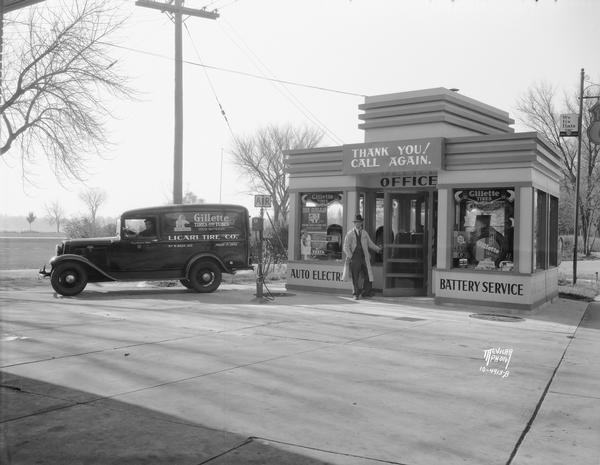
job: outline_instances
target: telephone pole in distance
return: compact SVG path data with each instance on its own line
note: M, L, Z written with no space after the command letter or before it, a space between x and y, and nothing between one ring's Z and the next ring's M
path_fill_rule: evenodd
M183 0L170 0L168 4L150 0L137 0L135 5L159 10L163 12L173 13L175 26L175 90L174 94L175 100L174 129L174 166L173 189L173 204L181 204L183 199L182 187L183 179L183 99L182 56L182 15L195 16L210 19L217 19L219 15L216 10L210 11L203 9L196 9L188 8L183 6Z

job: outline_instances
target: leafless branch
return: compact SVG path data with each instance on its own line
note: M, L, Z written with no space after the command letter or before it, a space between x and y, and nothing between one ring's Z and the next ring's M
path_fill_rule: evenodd
M57 200L53 202L45 205L46 217L50 224L56 225L56 233L60 232L60 227L65 218L64 210Z
M567 195L561 198L562 211L572 210L574 206L575 189L577 176L577 159L578 147L576 138L563 138L559 136L559 123L560 113L579 113L579 96L565 96L560 112L554 104L557 98L555 89L547 83L533 85L518 102L518 109L521 114L521 120L530 128L539 133L544 140L560 154L565 179L561 185L563 192ZM600 208L600 169L598 165L600 148L589 140L587 136L587 129L591 123L589 108L594 104L593 99L584 101L582 128L582 145L580 173L580 194L579 209L581 221L581 230L584 237L585 254L590 254L591 238L594 236L598 227Z
M322 132L316 129L306 128L295 128L288 126L279 127L272 125L257 131L256 135L252 137L239 137L235 139L233 153L234 157L243 177L249 181L255 193L270 195L273 201L274 217L275 224L286 222L289 205L288 180L284 170L284 151L288 150L312 148L318 145L323 136Z
M95 231L96 223L96 219L97 213L102 204L106 201L107 197L106 193L103 189L99 188L89 188L79 194L79 198L84 202L91 216L89 217L92 228L92 233L96 232Z
M97 0L65 1L56 8L42 4L33 8L26 23L8 21L5 30L10 30L9 40L5 40L4 71L1 89L0 114L0 156L5 157L10 153L20 157L26 177L28 166L40 162L40 154L44 154L58 179L82 179L86 172L86 163L90 154L101 156L102 150L109 143L105 129L105 121L113 115L106 103L108 95L131 99L135 94L109 53L111 37L125 21L118 18L118 9L108 1Z

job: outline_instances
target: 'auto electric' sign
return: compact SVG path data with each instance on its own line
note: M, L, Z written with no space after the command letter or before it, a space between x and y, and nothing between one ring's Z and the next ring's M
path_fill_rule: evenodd
M419 139L389 142L377 142L347 145L343 146L343 174L350 174L412 172L442 170L442 138L428 138L426 139Z

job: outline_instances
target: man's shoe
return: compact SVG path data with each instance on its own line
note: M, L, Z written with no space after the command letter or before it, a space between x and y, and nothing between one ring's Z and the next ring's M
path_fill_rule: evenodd
M354 299L357 300L359 300L360 296L358 295L354 295Z

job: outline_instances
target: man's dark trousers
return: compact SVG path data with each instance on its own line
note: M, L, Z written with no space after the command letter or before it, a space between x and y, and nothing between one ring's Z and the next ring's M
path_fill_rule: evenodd
M371 293L372 284L369 278L368 271L365 260L362 246L359 238L357 246L352 255L350 262L350 270L352 278L353 288L353 295L358 296L362 295L365 296Z

